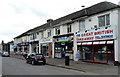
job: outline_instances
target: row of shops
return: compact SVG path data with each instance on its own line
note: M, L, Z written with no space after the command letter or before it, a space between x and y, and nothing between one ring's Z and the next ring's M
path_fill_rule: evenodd
M83 61L99 63L112 64L116 63L115 62L115 57L116 59L115 53L117 52L116 49L116 43L115 45L117 39L116 34L116 28L115 26L111 26L106 28L105 27L103 28L97 29L99 30L91 29L91 30L78 33L74 34L75 33L66 34L57 36L53 36L53 38L48 39L48 38L41 41L28 42L20 43L17 45L19 49L20 50L24 50L25 52L29 51L28 52L41 53L48 57L58 58L60 59L64 59L66 55L67 56L71 57L69 58L73 60L75 59L75 55L77 51L80 51L81 59Z

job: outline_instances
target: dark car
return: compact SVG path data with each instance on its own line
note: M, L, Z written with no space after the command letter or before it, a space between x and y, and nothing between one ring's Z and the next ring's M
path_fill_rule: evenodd
M31 54L29 55L28 55L26 59L26 63L29 63L33 65L37 64L41 64L45 65L46 63L46 58L42 55L44 54Z

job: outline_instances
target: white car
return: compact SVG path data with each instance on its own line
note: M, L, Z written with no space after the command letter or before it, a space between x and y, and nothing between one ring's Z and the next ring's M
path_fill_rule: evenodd
M10 56L8 52L3 52L2 54L3 58L4 56L8 56L9 57Z

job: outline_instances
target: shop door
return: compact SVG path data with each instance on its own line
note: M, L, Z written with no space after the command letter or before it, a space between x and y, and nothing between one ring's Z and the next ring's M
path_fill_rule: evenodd
M61 54L62 58L65 58L65 53L66 51L65 46L62 46L62 50Z
M93 55L92 48L92 42L85 42L83 43L82 44L82 56L83 60L92 61L93 61L93 57L92 53Z
M108 58L108 64L114 64L114 44L108 44L107 46Z
M107 58L106 45L94 45L94 62L105 63L107 63Z
M42 46L42 52L44 56L48 56L48 46Z
M82 45L82 50L83 60L93 61L92 56L92 46L90 45L85 46L87 45L83 46Z

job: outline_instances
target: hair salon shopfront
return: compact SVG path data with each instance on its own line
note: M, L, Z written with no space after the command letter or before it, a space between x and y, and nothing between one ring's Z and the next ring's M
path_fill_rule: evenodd
M73 38L74 34L70 33L72 34L61 35L57 36L53 36L54 44L54 56L55 58L59 58L62 59L63 58L64 60L65 56L69 56L71 60L72 58L73 60L73 52L74 54L73 49Z
M117 27L113 26L109 26L111 27L105 27L93 30L93 29L86 32L83 32L76 34L77 47L78 48L76 49L81 51L81 60L84 61L90 62L101 63L110 64L114 64L115 62L115 57L114 55L116 51L115 50L115 40L117 39L116 36L116 30L115 28Z

